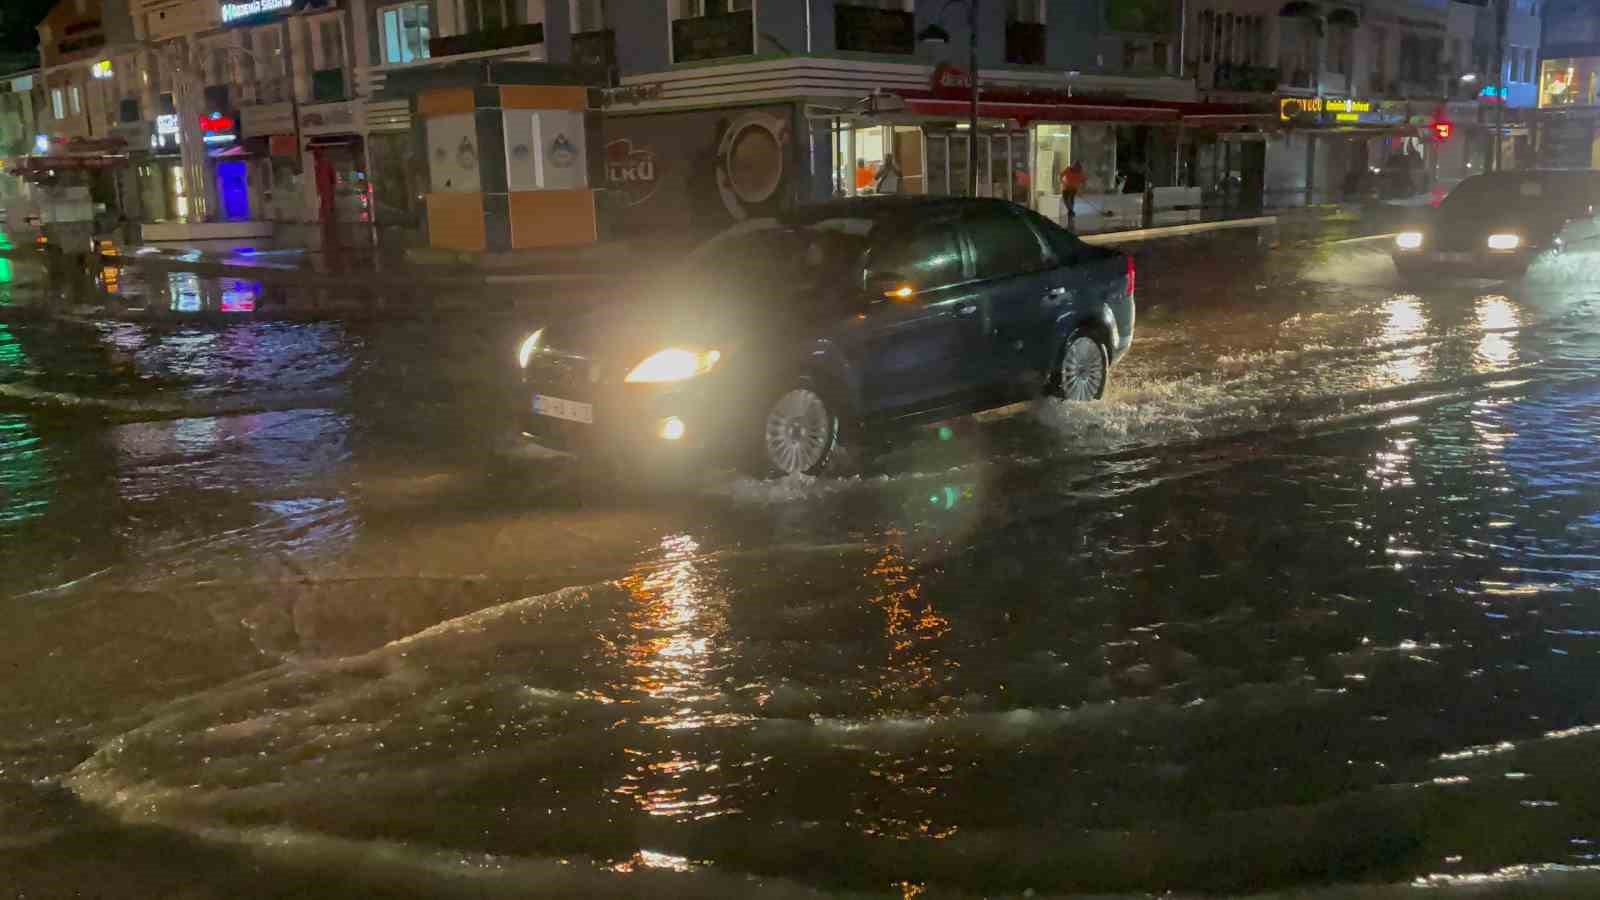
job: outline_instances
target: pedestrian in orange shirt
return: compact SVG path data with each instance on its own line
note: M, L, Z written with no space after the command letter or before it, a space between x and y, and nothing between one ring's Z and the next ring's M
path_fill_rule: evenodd
M1075 202L1077 194L1086 182L1086 175L1080 162L1074 161L1060 172L1060 182L1062 205L1065 211L1066 227L1071 228L1075 221Z

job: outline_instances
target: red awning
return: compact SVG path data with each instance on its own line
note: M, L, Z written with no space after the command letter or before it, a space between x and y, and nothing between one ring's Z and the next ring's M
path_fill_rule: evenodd
M979 100L979 118L1002 119L1016 119L1024 123L1031 121L1095 122L1177 122L1180 114L1171 108L1082 103L1010 103ZM969 101L955 99L906 97L907 110L917 113L965 118L969 110Z
M9 169L19 174L35 174L53 171L97 170L121 166L127 163L126 156L28 156L18 160Z
M1217 128L1245 126L1274 127L1278 124L1278 113L1233 104L1071 96L1059 90L984 89L979 104L979 118L1015 119L1025 124L1032 121L1165 123ZM899 91L912 113L965 119L969 113L969 99L945 92L919 91Z
M1230 127L1245 126L1276 127L1282 122L1276 113L1255 113L1241 112L1191 114L1186 112L1182 117L1182 123L1189 127Z

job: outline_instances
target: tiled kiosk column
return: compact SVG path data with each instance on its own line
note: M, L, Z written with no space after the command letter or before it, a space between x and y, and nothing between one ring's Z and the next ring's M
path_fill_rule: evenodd
M430 185L426 199L429 244L438 249L494 253L533 248L590 244L598 239L595 195L589 184L587 118L589 90L577 85L512 84L480 84L422 89L416 95L416 110L426 148Z

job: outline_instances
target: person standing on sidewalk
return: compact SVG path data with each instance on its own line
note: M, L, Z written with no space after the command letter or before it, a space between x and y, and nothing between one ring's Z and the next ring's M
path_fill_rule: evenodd
M1076 196L1086 182L1086 174L1080 162L1074 160L1060 172L1061 203L1066 227L1072 228L1075 222L1075 206Z
M887 154L878 174L876 182L876 192L880 194L894 194L900 191L901 173L893 154Z

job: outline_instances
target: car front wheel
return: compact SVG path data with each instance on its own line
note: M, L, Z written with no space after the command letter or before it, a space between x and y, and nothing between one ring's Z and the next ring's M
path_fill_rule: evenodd
M815 475L824 468L837 443L839 428L839 416L822 394L811 384L800 384L779 394L767 410L764 425L762 455L767 470L778 475L806 474Z
M1055 386L1058 396L1070 401L1089 401L1101 399L1108 381L1109 367L1109 357L1103 344L1091 335L1080 333L1072 336L1066 341L1060 354Z

